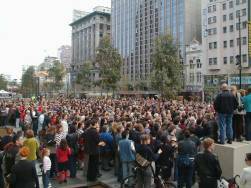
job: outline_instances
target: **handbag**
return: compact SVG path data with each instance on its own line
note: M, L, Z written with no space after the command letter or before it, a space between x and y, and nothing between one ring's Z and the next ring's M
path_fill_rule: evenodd
M152 163L146 159L139 154L137 152L136 157L136 162L138 165L139 166L143 168L146 168Z
M219 179L221 180L217 180L217 187L220 188L229 188L229 183L223 178Z

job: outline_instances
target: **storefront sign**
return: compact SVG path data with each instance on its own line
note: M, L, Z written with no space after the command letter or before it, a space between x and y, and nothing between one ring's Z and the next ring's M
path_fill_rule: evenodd
M229 80L229 85L239 85L239 81L240 81L239 77L230 77ZM245 85L251 85L251 76L244 76L246 77L242 77L242 84Z

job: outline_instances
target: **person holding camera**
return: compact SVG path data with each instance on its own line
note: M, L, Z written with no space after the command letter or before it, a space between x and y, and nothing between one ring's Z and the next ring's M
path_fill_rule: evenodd
M241 98L241 94L237 91L237 87L235 86L231 86L231 91L232 93L236 98L238 102L238 106L236 110L234 112L232 121L233 133L233 139L237 139L235 140L239 142L243 141L243 137L244 121L244 116L246 113L244 109L244 105L242 103Z

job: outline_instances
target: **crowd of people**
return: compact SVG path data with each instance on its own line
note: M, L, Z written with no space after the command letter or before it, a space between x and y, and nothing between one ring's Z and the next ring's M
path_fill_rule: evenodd
M54 178L60 183L67 183L68 178L76 178L77 171L82 170L85 177L91 182L96 181L102 175L102 171L109 171L114 174L119 182L132 175L134 167L136 167L136 179L128 178L127 187L150 188L153 180L158 187L158 179L153 177L153 173L166 181L177 181L178 188L186 187L191 188L195 181L195 171L198 175L199 188L217 188L217 181L221 176L220 164L213 152L214 148L214 143L225 144L225 133L229 145L234 140L239 141L251 139L251 88L246 94L240 93L233 86L229 92L227 85L222 85L222 91L216 98L214 104L195 102L146 98L122 98L118 99L106 98L71 99L62 98L54 99L39 98L38 100L26 99L7 100L0 102L0 126L7 126L5 135L1 137L0 146L1 154L0 187L26 188L39 187L36 165L41 162L43 186L47 188L51 185L50 181ZM242 184L247 182L242 176Z

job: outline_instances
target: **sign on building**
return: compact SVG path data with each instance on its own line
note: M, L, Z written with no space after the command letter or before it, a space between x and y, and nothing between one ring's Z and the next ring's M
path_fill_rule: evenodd
M240 81L239 77L230 77L229 80L229 85L238 85L239 83L239 79ZM246 76L242 77L242 84L247 85L251 85L251 76Z

